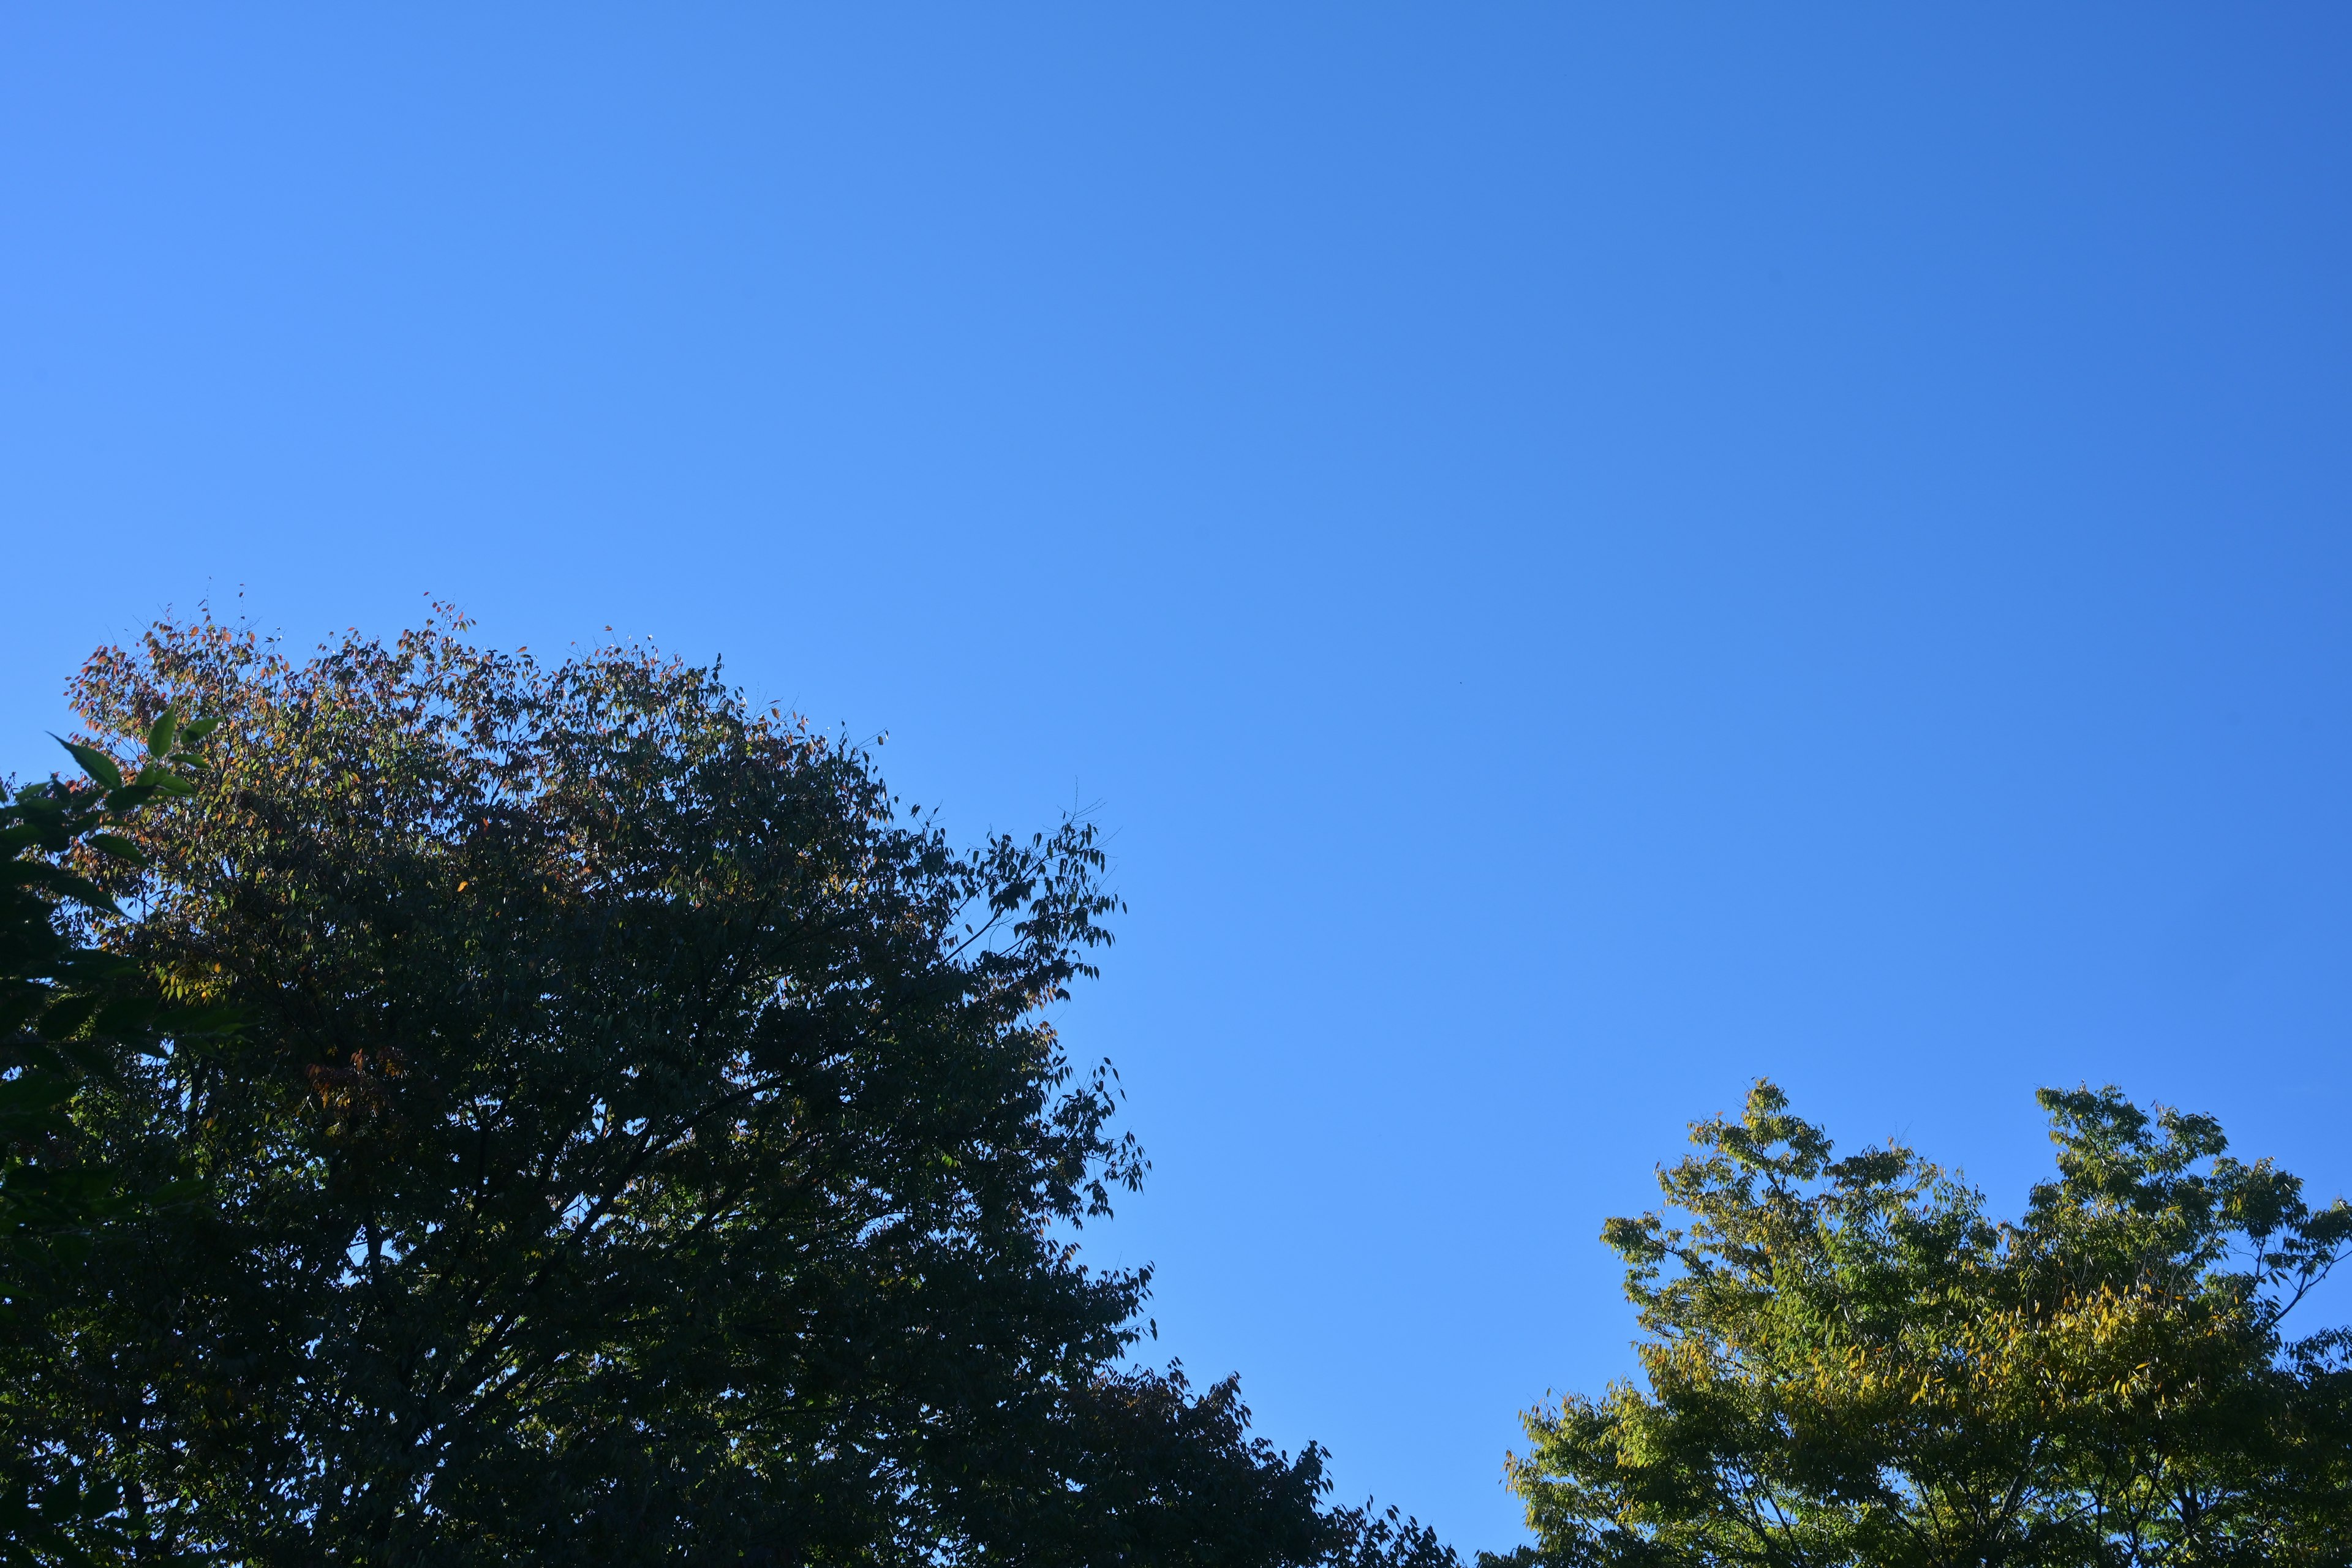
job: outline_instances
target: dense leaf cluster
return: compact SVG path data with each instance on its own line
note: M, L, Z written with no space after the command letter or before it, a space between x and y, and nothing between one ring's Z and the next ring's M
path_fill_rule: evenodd
M1640 1311L1646 1389L1625 1384L1528 1415L1532 1448L1509 1467L1541 1544L1517 1560L1549 1564L1763 1564L1829 1568L2131 1568L2197 1564L2339 1564L2352 1560L2352 1377L2342 1331L2290 1339L2284 1318L2352 1241L2352 1208L2307 1205L2295 1177L2231 1159L2210 1118L2139 1110L2115 1090L2042 1091L2060 1164L2017 1224L1994 1224L1977 1192L1896 1145L1832 1160L1830 1141L1761 1083L1740 1118L1696 1126L1697 1152L1660 1177L1674 1211L1609 1222L1604 1237L1628 1261L1627 1293Z
M118 830L153 800L192 794L193 749L213 726L207 721L186 725L169 709L147 728L147 762L127 779L112 758L79 742L63 742L89 775L79 784L55 778L23 785L0 809L0 1562L81 1561L123 1550L137 1536L137 1504L102 1468L89 1466L78 1431L58 1424L46 1375L58 1364L56 1327L82 1290L81 1271L100 1227L140 1215L184 1210L190 1197L184 1182L127 1186L121 1173L93 1158L68 1108L89 1082L115 1083L124 1058L159 1049L167 1036L193 1039L217 1034L227 1020L219 1011L169 1006L134 963L82 941L71 918L120 920L121 912L106 890L66 863L73 858L136 867L144 858Z
M192 1178L205 1200L87 1228L74 1285L15 1348L38 1384L22 1412L111 1488L146 1553L267 1564L606 1563L1438 1564L1453 1561L1424 1531L1366 1510L1327 1510L1320 1450L1288 1458L1249 1437L1237 1390L1125 1367L1148 1276L1082 1265L1070 1237L1145 1168L1113 1124L1115 1079L1071 1069L1045 1016L1106 940L1102 851L1087 824L961 851L887 795L865 754L746 703L710 672L618 647L549 664L476 648L446 622L383 645L354 635L306 661L205 619L97 657L75 691L98 742L145 735L173 711L215 716L212 763L135 823L136 863L84 852L74 870L141 913L105 930L110 948L182 1005L234 1008L241 1026L115 1053L72 1100L76 1146L135 1185Z

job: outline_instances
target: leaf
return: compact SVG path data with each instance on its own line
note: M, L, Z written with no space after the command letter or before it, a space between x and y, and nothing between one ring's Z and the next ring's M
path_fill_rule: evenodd
M51 1005L41 1017L37 1026L41 1034L51 1041L65 1041L79 1032L99 1007L101 999L91 994L67 995Z
M0 1083L0 1115L18 1117L40 1114L65 1103L72 1098L76 1086L70 1079L52 1073L34 1071Z
M152 726L147 736L147 746L151 754L160 757L168 754L172 749L179 725L176 708L168 706Z
M58 1070L77 1071L89 1078L109 1085L119 1083L120 1077L114 1063L102 1047L83 1040L68 1039L45 1043L45 1049L56 1058Z
M53 735L83 768L91 778L109 790L122 788L124 781L118 766L110 757L98 749Z
M163 1013L157 1020L157 1025L176 1041L184 1042L191 1037L214 1036L232 1033L240 1027L245 1018L245 1009L235 1004L217 1004L209 1005L175 1007Z
M63 868L39 862L16 861L9 864L7 879L26 886L37 887L110 914L121 914L111 898L94 883Z
M131 841L117 835L109 833L98 833L90 836L87 842L92 847L107 856L142 867L148 864L148 856Z

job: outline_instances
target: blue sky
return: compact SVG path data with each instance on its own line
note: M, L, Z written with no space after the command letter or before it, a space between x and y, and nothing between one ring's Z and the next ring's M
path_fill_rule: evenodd
M1062 1019L1073 1052L1118 1062L1154 1182L1088 1244L1103 1260L1158 1262L1160 1347L1206 1377L1238 1368L1266 1434L1331 1445L1341 1492L1401 1502L1467 1547L1518 1538L1497 1471L1521 1405L1625 1370L1631 1325L1598 1226L1643 1205L1685 1129L1768 1073L1849 1142L1900 1133L2017 1204L2047 1159L2032 1089L2087 1079L2221 1114L2242 1152L2274 1153L2328 1194L2349 1187L2352 490L2352 15L2338 7L783 6L18 7L0 26L0 507L18 577L1 631L0 767L44 767L66 676L92 646L205 599L305 644L350 625L388 634L444 595L507 647L643 634L854 734L886 731L892 780L969 834L1094 812L1131 910L1104 976Z

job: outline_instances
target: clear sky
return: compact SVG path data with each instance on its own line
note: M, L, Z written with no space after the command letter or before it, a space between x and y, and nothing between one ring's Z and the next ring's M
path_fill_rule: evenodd
M1342 1493L1399 1501L1468 1548L1518 1538L1497 1469L1523 1405L1624 1370L1631 1326L1598 1227L1644 1203L1685 1126L1770 1074L1849 1142L1902 1133L2016 1205L2048 1158L2031 1090L2088 1079L2204 1110L2329 1194L2352 1186L2351 820L2352 12L2339 5L543 5L15 6L0 21L0 508L9 548L0 766L46 768L64 679L90 647L204 599L305 645L351 624L388 634L445 595L506 647L644 635L856 735L888 731L887 772L968 835L1088 807L1110 832L1129 916L1103 978L1062 1020L1074 1054L1118 1061L1154 1183L1087 1244L1103 1261L1157 1260L1160 1347L1204 1377L1237 1369L1270 1436L1329 1444Z

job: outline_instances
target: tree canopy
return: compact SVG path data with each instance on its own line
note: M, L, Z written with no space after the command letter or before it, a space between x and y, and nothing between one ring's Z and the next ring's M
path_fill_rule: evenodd
M73 1284L6 1346L33 1389L8 1418L114 1487L147 1554L273 1563L1443 1564L1452 1554L1394 1513L1327 1508L1321 1450L1286 1456L1251 1436L1237 1388L1129 1366L1149 1274L1088 1268L1075 1236L1144 1173L1108 1068L1074 1069L1045 1016L1108 940L1102 850L1087 823L961 849L888 794L866 753L746 702L712 671L618 647L546 663L476 647L446 619L383 644L353 634L307 661L205 618L96 656L77 683L96 773L175 712L215 719L211 765L125 827L125 857L52 844L138 919L96 912L84 931L183 1008L234 1009L234 1032L182 1031L112 1055L70 1102L78 1155L145 1185L187 1181L203 1199L89 1228Z
M2352 1378L2343 1331L2291 1337L2287 1316L2352 1242L2352 1212L2341 1200L2315 1210L2291 1174L2233 1159L2211 1118L2137 1108L2116 1090L2042 1090L2059 1164L2016 1223L1994 1223L1979 1192L1899 1145L1843 1157L1769 1083L1759 1083L1740 1117L1695 1126L1696 1152L1660 1175L1669 1210L1609 1221L1604 1239L1627 1260L1626 1293L1639 1310L1643 1380L1528 1413L1530 1446L1507 1469L1540 1542L1515 1560L1547 1564L1911 1568L2336 1563L2352 1561Z

